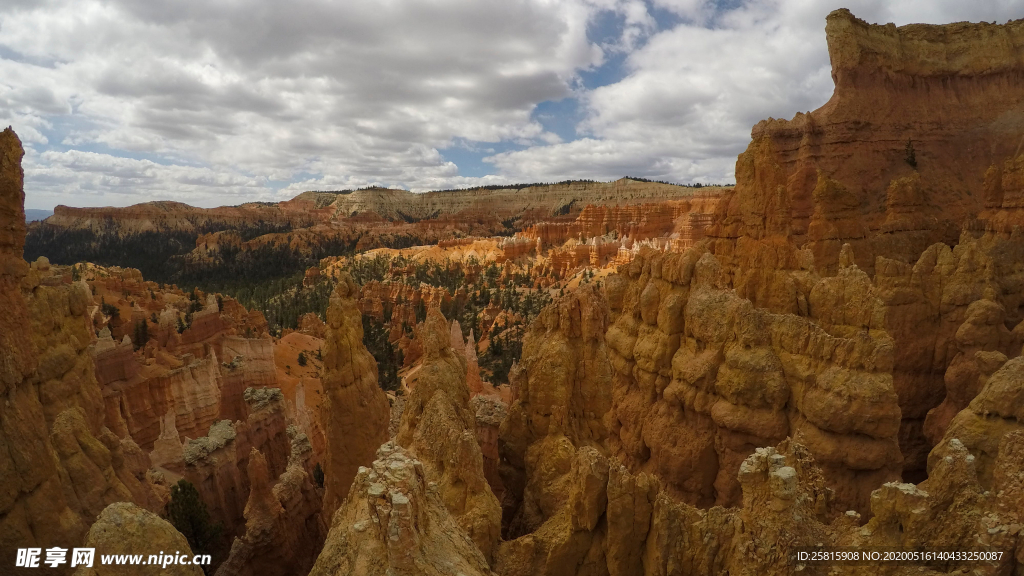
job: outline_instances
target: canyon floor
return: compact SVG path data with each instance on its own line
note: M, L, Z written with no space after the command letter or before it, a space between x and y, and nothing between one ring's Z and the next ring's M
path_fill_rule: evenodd
M18 549L94 547L98 554L156 553L154 546L212 557L206 573L220 576L473 575L627 576L797 574L1024 574L1024 23L880 26L837 9L825 24L836 92L819 110L758 123L736 165L736 186L681 186L635 178L414 193L388 189L304 193L286 202L205 209L165 201L118 208L57 207L50 218L26 224L21 142L10 127L0 135L0 464L0 573L31 573L15 566ZM126 567L31 568L46 574L203 574L196 565ZM900 561L836 561L835 553L898 552Z

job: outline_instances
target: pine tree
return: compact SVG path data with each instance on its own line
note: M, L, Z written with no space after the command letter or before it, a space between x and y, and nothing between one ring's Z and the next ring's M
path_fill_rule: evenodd
M325 475L322 467L319 461L315 466L313 470L313 478L317 485L321 488L323 488L325 484Z
M145 345L148 340L148 324L146 320L142 320L137 322L134 328L134 336L133 340L134 348L137 350Z
M917 166L916 153L911 139L908 139L907 143L905 147L905 162L912 167L916 169Z
M167 507L167 519L187 540L194 554L213 554L218 545L223 528L218 524L213 524L206 506L194 485L186 480L182 479L175 485L171 487L171 497Z

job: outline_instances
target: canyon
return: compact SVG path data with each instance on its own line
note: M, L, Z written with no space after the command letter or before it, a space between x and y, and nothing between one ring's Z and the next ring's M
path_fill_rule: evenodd
M691 188L631 179L417 194L389 189L305 193L287 202L202 210L162 202L112 210L59 208L47 222L25 226L21 143L10 128L0 135L0 364L0 562L12 562L16 548L87 545L127 550L148 535L169 547L197 546L165 520L173 494L191 485L221 536L213 548L216 574L579 576L767 574L1024 574L1024 157L1024 24L870 25L843 9L829 14L825 27L836 91L819 110L757 124L736 164L736 186ZM177 270L155 281L135 267L23 256L74 234L136 238L192 238ZM235 295L192 287L184 270L231 271L235 257L284 247L297 258L288 281ZM809 561L798 553L833 548L982 551L986 559L844 564Z

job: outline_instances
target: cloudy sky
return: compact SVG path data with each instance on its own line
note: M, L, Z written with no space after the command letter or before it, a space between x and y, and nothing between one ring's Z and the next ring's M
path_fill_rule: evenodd
M627 175L681 182L732 182L735 156L745 148L753 123L770 116L787 118L825 103L832 90L824 32L825 15L843 5L870 22L1004 21L1024 16L1021 0L845 0L475 0L4 0L0 5L0 123L14 126L26 147L26 207L122 205L167 198L201 206L284 199L309 189L335 190L376 184L418 190L575 178L612 179Z

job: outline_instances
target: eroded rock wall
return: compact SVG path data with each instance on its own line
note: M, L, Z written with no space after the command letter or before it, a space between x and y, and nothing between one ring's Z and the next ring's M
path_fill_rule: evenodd
M613 366L604 336L609 322L609 308L595 285L585 285L575 292L563 296L544 309L529 327L523 341L522 359L510 375L513 399L508 415L499 430L500 473L506 491L503 504L506 537L532 531L553 514L567 497L565 481L576 449L584 446L601 447L608 436L606 415L612 406Z
M252 479L248 473L249 459L253 450L260 452L260 457L266 464L270 478L278 478L287 468L291 445L283 398L280 390L272 388L256 389L249 388L246 395L248 413L246 419L234 422L222 420L213 424L206 435L189 441L183 446L182 461L163 464L169 469L180 474L196 487L212 518L224 527L225 534L231 537L244 535L246 525L245 507L249 498Z
M884 310L866 275L850 262L836 277L819 280L807 298L813 317L768 312L727 289L727 278L714 255L693 248L682 254L644 253L625 269L625 277L609 281L608 292L616 318L607 331L608 352L615 370L609 448L633 469L656 473L668 490L689 503L702 506L739 504L740 493L737 474L741 462L759 446L773 445L790 436L807 446L824 469L826 480L844 506L867 511L869 492L885 481L899 479L902 460L897 440L901 418L892 378L893 342L885 331Z
M291 426L288 431L291 442L291 449L286 470L274 480L267 458L255 447L251 448L247 465L247 474L250 484L249 494L244 511L246 532L234 540L228 557L216 572L217 576L283 576L308 573L323 544L326 528L319 514L323 493L313 482L310 472L313 453L309 438Z
M371 576L405 576L462 574L466 576L488 576L492 574L482 553L454 518L444 502L437 485L428 479L423 464L394 442L389 442L381 446L371 467L360 467L352 485L352 490L335 516L323 550L309 576L340 576L352 574Z
M91 295L85 283L69 284L52 277L48 262L42 258L30 267L22 258L24 234L22 147L15 133L9 128L0 133L0 311L0 393L6 399L0 407L0 544L3 565L14 566L14 552L20 547L65 547L83 542L90 524L110 502L132 501L154 510L162 507L161 493L147 474L149 460L130 439L121 440L103 424L104 403L87 347L93 338L86 312Z
M101 562L102 555L136 555L144 552L148 563L149 554L164 554L173 556L176 561L180 555L185 555L189 563L195 558L186 538L168 522L151 512L128 502L117 502L106 507L90 528L84 546L96 550L91 567L82 566L74 572L75 576L132 576L137 575L200 576L204 574L202 567L194 564L185 565L173 562L166 565L133 565L105 564Z

